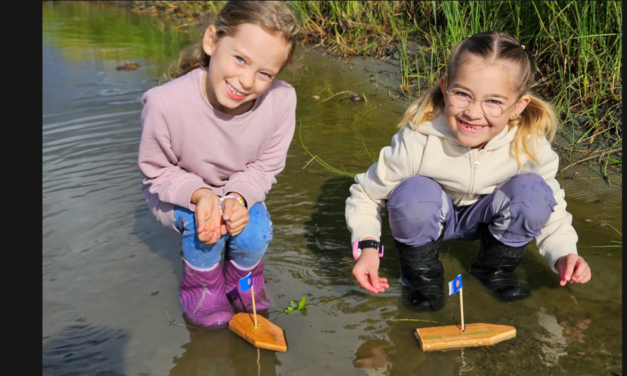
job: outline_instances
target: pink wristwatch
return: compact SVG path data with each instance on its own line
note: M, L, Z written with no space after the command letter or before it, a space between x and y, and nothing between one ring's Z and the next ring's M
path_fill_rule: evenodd
M353 256L355 260L358 260L361 254L362 249L369 248L375 248L378 252L380 249L379 257L383 257L384 253L384 246L379 242L372 240L365 240L361 241L355 240L353 243Z

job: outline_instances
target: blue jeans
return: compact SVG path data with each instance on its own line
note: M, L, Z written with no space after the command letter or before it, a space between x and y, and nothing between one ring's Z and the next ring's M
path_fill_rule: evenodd
M237 235L233 236L228 233L223 236L215 243L209 245L199 240L197 233L197 229L194 212L175 205L173 224L183 235L182 249L184 258L193 266L199 268L209 268L220 261L222 252L226 247L227 258L245 268L253 267L263 256L273 235L270 216L265 207L262 203L256 203L248 210L249 220L243 231Z
M541 230L547 222L556 203L551 189L541 176L533 173L524 173L514 176L495 189L493 193L481 196L473 205L459 207L454 206L450 198L434 180L421 176L413 176L402 181L390 194L387 204L392 235L400 243L412 246L418 246L437 240L444 229L444 240L478 240L478 225L488 224L489 231L495 238L507 246L518 247L529 243Z

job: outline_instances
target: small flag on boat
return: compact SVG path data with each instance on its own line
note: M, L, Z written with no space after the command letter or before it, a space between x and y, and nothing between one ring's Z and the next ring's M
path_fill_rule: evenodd
M250 272L248 275L240 279L239 282L241 292L247 291L251 287L253 282L252 279L252 275Z
M462 281L461 274L454 279L454 280L449 282L449 295L453 295L457 293L463 287L462 285Z

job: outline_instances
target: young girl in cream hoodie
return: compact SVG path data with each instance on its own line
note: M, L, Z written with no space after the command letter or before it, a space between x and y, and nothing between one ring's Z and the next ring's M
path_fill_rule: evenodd
M411 105L399 126L401 130L393 136L391 145L381 150L379 160L364 173L357 175L346 203L346 221L352 235L353 253L356 261L352 274L363 288L374 293L382 292L389 287L387 279L378 277L379 258L384 253L379 241L381 230L380 210L387 205L391 230L399 256L403 284L413 291L409 299L418 310L438 310L444 306L443 268L438 256L439 246L443 240L480 240L480 251L471 264L469 271L501 299L512 300L528 297L530 286L516 277L514 272L529 243L535 238L540 254L546 258L552 270L559 273L560 284L589 282L591 275L590 267L576 251L577 235L571 224L573 218L566 210L563 191L555 178L558 168L558 157L549 144L557 128L557 118L551 106L528 92L534 81L534 66L522 44L516 39L502 32L488 31L469 36L455 47L449 59L446 73L438 84Z

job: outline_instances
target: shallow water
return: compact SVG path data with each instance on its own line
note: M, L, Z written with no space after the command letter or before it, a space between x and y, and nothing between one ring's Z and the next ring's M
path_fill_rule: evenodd
M400 273L388 226L384 226L382 241L388 246L379 272L390 279L390 290L376 296L362 290L350 275L353 263L344 218L344 204L352 179L331 174L313 161L300 144L298 128L288 154L287 165L265 202L272 216L275 237L265 257L267 292L277 307L284 308L305 295L311 308L272 319L285 330L288 353L257 350L231 331L202 331L169 323L184 323L177 294L181 270L179 235L157 224L144 203L136 161L140 131L141 94L154 85L182 47L200 38L195 30L185 34L150 17L99 4L43 2L43 130L43 258L42 263L43 289L43 375L290 375L525 374L622 375L622 248L599 248L622 238L603 221L622 229L620 192L600 189L595 195L568 195L572 182L567 183L567 201L580 237L579 250L592 267L593 279L587 284L562 286L533 246L524 257L519 273L529 279L534 291L529 299L512 303L497 302L466 272L479 244L445 241L441 253L447 281L461 273L464 277L465 321L512 325L517 328L517 337L497 345L424 354L413 334L416 328L437 325L424 322L392 322L385 319L420 319L452 324L459 323L459 298L450 296L444 309L435 313L414 313L402 302L407 293L398 281ZM294 85L298 93L297 126L301 124L304 146L333 166L355 174L364 171L372 162L363 145L377 153L382 146L388 145L407 103L395 97L394 63L356 60L348 62L313 51L304 53L302 73L295 77L286 74L281 77ZM346 89L366 94L367 103L353 103L339 95L322 104L323 99ZM135 71L116 71L127 60L142 65ZM317 101L307 100L314 94L323 98Z

